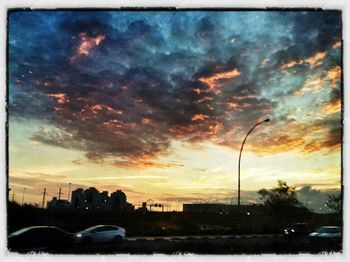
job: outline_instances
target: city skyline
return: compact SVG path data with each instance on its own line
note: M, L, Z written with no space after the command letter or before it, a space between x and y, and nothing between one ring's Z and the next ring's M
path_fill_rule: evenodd
M9 186L19 200L25 187L27 202L41 203L41 193L45 186L54 197L59 187L85 188L93 186L103 191L114 191L119 188L126 193L131 203L137 204L148 199L186 203L202 201L231 203L237 201L237 170L239 150L244 136L254 124L267 118L272 120L260 126L249 136L242 155L241 172L242 204L258 202L257 190L275 187L277 180L283 180L297 189L300 200L316 209L322 206L327 194L339 193L341 188L342 31L341 13L337 11L177 11L170 12L144 11L16 11L9 13L8 56Z

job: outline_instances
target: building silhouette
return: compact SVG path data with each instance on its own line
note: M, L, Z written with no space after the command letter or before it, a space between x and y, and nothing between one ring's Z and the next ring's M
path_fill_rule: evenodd
M90 210L95 210L99 209L106 210L113 210L123 212L130 212L134 211L134 206L130 203L127 202L127 198L125 193L120 190L118 190L112 193L110 197L108 194L108 191L99 192L96 188L92 187L85 190L81 188L75 189L77 190L72 191L71 202L71 209Z
M71 199L71 208L75 209L79 209L82 208L83 196L83 189L81 188L79 188L73 191L72 190Z
M83 191L83 200L81 204L81 208L87 210L93 210L97 209L98 205L97 206L99 192L96 188L92 187L91 187Z
M126 202L126 197L125 193L120 190L115 191L117 192L112 193L110 198L111 202L111 208L114 209L121 210L125 210L127 201Z
M99 193L97 197L97 209L109 209L110 207L110 199L108 195L108 191L104 191L100 193Z
M50 209L69 209L70 205L70 204L67 200L57 199L57 197L53 197L53 199L52 200L47 202L47 208Z
M201 204L183 204L183 212L194 213L208 213L227 214L234 214L238 213L238 206L236 205L232 205L216 203L205 203ZM243 213L251 214L256 213L262 213L265 211L265 207L262 205L252 204L250 205L241 205L240 208L240 212Z
M71 193L71 202L64 200L57 199L57 197L55 197L50 201L47 202L47 209L63 209L84 210L112 210L120 212L134 212L134 206L130 203L128 203L126 195L123 191L119 190L115 191L109 196L108 191L99 192L95 187L91 187L85 190L82 188L78 188Z
M138 212L144 215L149 212L147 208L147 202L142 202L142 206L137 209L136 212Z

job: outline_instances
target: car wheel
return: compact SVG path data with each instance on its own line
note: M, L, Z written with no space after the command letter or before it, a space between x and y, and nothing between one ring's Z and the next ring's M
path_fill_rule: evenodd
M122 237L120 236L116 236L115 238L114 236L113 242L116 244L121 244L122 242Z
M89 237L84 237L82 241L83 244L90 244L91 242L91 238Z

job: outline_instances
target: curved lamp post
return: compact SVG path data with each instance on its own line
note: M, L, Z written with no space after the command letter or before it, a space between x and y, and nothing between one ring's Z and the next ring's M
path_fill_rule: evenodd
M246 140L249 135L256 127L265 122L269 122L271 120L268 118L264 120L255 124L248 132L243 141L241 147L239 156L238 169L238 213L239 219L238 224L239 222L238 228L240 228L240 208L241 204L240 187L240 167L241 157L244 145Z

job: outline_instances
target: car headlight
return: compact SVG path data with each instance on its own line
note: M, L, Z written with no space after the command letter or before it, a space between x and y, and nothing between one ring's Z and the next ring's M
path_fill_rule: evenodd
M76 237L80 238L81 236L82 238L82 234L80 233L75 235L77 236Z

